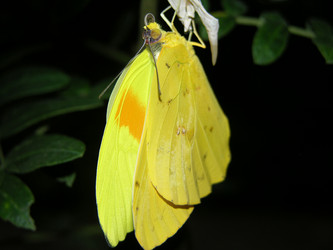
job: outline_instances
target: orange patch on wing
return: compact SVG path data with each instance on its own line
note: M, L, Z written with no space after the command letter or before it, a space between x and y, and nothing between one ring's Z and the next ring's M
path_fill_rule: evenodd
M145 115L145 107L140 103L135 95L129 91L126 93L124 93L122 97L116 113L116 117L119 117L118 122L120 127L124 126L128 127L130 132L138 142L140 141L144 123Z

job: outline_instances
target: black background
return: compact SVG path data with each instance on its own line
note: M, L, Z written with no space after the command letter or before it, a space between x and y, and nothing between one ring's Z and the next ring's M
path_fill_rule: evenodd
M333 148L332 123L332 65L327 65L312 41L301 37L291 36L285 53L274 63L268 66L259 66L252 64L251 47L255 27L238 26L227 36L219 41L219 55L215 68L211 64L210 51L197 48L197 52L217 97L230 122L232 135L231 140L232 159L225 182L214 186L213 193L202 201L179 232L159 249L333 249L332 154ZM80 1L12 1L8 4L0 3L0 37L1 53L3 57L21 48L36 47L36 52L22 56L11 64L2 68L3 72L19 66L44 65L56 67L69 74L84 77L94 83L117 74L125 65L118 62L126 59L112 60L91 49L88 42L97 41L125 54L129 58L136 53L141 38L139 23L139 1L110 1L102 0ZM51 119L43 124L50 124L50 132L61 132L85 141L87 148L84 158L63 166L43 169L21 177L34 193L36 201L31 211L37 226L36 233L20 229L6 222L0 221L0 249L108 249L98 222L94 195L95 175L99 145L105 123L105 107L96 110L76 113ZM304 26L308 17L319 17L333 24L329 1L297 0L274 1L264 0L246 1L249 7L248 16L258 16L263 10L278 10L291 25ZM57 182L54 177L77 171L77 178L71 190ZM116 249L141 249L132 232ZM159 1L159 12L167 6L167 1ZM212 10L222 9L218 2L212 2ZM159 17L157 22L164 23ZM11 141L4 141L9 146Z

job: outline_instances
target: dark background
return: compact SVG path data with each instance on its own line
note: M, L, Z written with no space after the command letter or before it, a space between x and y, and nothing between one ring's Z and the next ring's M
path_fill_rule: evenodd
M162 245L162 249L333 249L332 154L333 149L332 122L333 106L332 93L332 65L327 65L311 40L290 35L288 48L278 61L268 66L259 66L252 64L251 47L255 27L238 26L227 36L219 41L219 55L216 67L211 66L210 50L196 50L218 99L230 122L232 135L231 140L232 159L225 182L215 186L212 194L203 200L177 234ZM42 65L56 67L69 74L83 77L93 83L115 76L135 53L140 42L140 1L109 1L105 0L67 1L13 1L9 3L0 2L0 55L3 59L14 52L24 48L31 48L31 52L18 56L9 64L1 64L2 72L19 66ZM98 222L94 195L95 175L99 147L105 123L105 107L96 110L75 113L51 119L44 124L50 124L50 132L59 132L78 138L87 144L85 157L66 165L44 169L22 176L23 181L31 188L36 200L30 211L37 225L36 233L20 229L0 220L0 249L108 249ZM258 16L263 10L278 10L290 24L303 27L309 17L319 17L333 24L332 12L328 5L330 1L304 0L271 1L267 0L246 1L249 8L247 15ZM71 189L55 181L56 177L73 172L77 173L76 181ZM131 232L124 242L118 245L116 249L141 249ZM220 3L212 1L212 10L221 10ZM159 12L167 6L167 1L160 1L158 7ZM111 49L111 55L107 54L105 48ZM164 23L159 17L157 22Z

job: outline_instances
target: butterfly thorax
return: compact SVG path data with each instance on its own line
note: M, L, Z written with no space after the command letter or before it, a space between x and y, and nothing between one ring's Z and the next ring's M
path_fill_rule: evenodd
M195 56L195 52L191 43L189 42L177 32L165 32L165 34L160 40L161 45L162 43L162 50L167 49L172 49L174 55L178 62L191 62Z

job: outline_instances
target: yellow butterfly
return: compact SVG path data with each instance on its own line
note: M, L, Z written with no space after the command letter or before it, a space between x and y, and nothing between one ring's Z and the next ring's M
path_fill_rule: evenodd
M137 240L144 249L151 249L161 244L175 233L185 222L193 210L194 205L200 203L200 199L210 193L212 184L220 182L225 178L227 166L231 158L229 147L230 131L228 121L214 95L201 64L194 51L192 45L198 45L182 37L171 23L171 32L164 32L150 14L146 16L146 25L144 29L146 48L127 65L118 80L109 99L106 124L99 154L96 182L96 196L99 220L104 233L109 243L113 246L124 240L126 234L134 229Z

